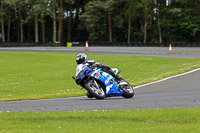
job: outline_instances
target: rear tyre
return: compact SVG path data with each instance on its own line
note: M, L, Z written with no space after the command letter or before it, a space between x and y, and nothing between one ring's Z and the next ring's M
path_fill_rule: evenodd
M121 95L125 98L132 98L134 95L134 90L132 86L126 81L122 79L121 82L125 82L127 84L120 86L120 90L121 88L123 91L123 95Z
M85 84L85 88L88 92L90 95L91 96L95 97L97 99L104 99L106 95L104 89L97 83L95 79L90 79L92 80L88 80Z

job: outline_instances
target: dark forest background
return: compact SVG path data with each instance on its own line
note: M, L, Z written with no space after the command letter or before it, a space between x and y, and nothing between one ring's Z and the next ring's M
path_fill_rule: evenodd
M69 42L94 41L117 42L144 42L142 43L151 42L200 42L200 0L0 0L0 42L30 42L53 43L60 42L64 43Z

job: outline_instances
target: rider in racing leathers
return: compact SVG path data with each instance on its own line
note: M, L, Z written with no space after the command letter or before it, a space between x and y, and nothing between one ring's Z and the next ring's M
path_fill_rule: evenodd
M102 65L101 63L97 62L94 60L88 60L87 55L83 53L81 53L76 56L76 60L77 64L85 64L89 67L92 68L90 67L94 67L101 68L101 70L108 73L114 77L117 81L119 81L123 78L121 76L115 75L114 71L108 66L106 65Z

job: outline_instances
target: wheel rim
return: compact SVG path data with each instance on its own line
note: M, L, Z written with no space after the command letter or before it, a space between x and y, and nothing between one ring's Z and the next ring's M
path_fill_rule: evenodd
M103 89L101 88L103 87L101 87L97 84L95 80L94 79L92 83L90 83L90 88L97 94L102 96L106 94L105 93Z
M130 93L133 93L133 88L129 85L125 87L125 90Z
M133 93L133 89L132 86L126 81L124 80L122 81L127 83L127 85L123 87L124 90L129 93Z

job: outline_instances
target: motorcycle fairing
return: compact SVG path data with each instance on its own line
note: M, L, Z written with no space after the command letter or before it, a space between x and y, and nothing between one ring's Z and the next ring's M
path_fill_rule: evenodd
M91 75L93 77L101 81L106 87L106 94L107 96L111 94L116 94L114 95L120 96L124 93L123 92L122 90L118 91L118 88L114 79L111 75L107 73L102 71L101 69L98 69L94 71Z

